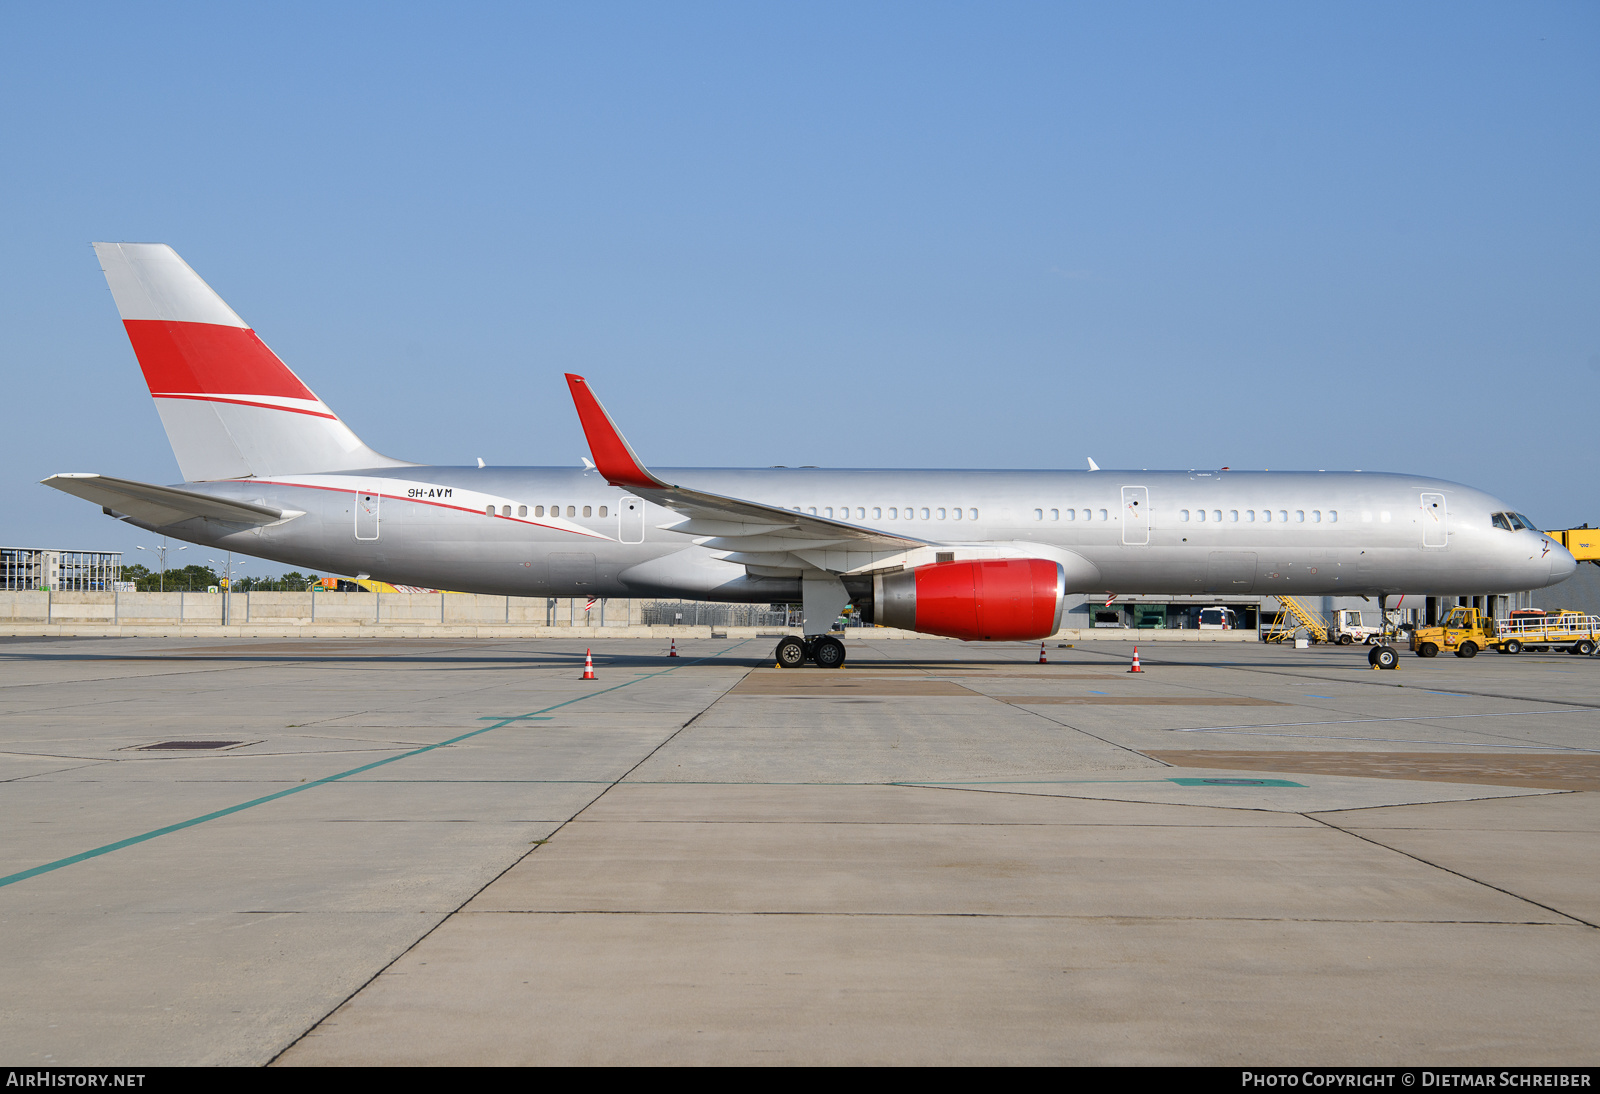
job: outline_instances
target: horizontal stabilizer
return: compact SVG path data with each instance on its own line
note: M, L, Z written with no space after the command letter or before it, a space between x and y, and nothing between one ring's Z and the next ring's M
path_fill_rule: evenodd
M88 473L55 474L41 483L94 503L145 524L158 528L197 518L252 525L271 524L299 514L266 506L235 501L186 490Z

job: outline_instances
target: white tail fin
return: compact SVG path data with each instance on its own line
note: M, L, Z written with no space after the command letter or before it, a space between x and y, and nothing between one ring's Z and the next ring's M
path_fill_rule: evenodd
M411 465L380 455L364 444L255 334L223 300L166 244L94 243L94 247L186 482Z

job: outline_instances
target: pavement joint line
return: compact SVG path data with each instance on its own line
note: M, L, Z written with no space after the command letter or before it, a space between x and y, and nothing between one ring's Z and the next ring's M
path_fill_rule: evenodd
M197 817L159 828L28 869L0 877L1 888L65 867L189 828L308 790L340 781L367 771L455 744L492 731L519 719L548 712L588 700L723 654L744 643L740 642L722 651L650 674L561 702L526 715L506 719L434 744L424 746L342 772L304 783Z
M460 914L479 916L516 915L543 916L652 916L844 918L893 918L926 919L931 918L1081 921L1322 923L1337 924L1402 924L1436 926L1494 926L1512 928L1534 927L1572 929L1575 924L1537 920L1479 919L1423 919L1289 916L1157 915L1126 913L1027 913L937 910L929 911L891 911L768 909L609 909L605 908L571 909L508 908L476 910Z
M1590 928L1600 928L1600 925L1503 887L1432 861L1419 855L1385 843L1380 840L1349 828L1343 827L1310 812L1299 815L1334 830L1392 852L1432 868L1506 895Z
M368 978L293 1038L267 1061L266 1066L271 1067L284 1055L317 1029L335 1013L431 936L441 926L459 914L474 900L577 819L597 801L620 784L681 733L727 693L724 692L688 721L680 726L652 748L623 774L608 782L595 784L603 787L597 794L564 821L558 823L541 839L463 900ZM743 639L715 653L676 665L649 675L657 676L719 657L754 639ZM597 695L650 678L644 675L630 682L592 694ZM491 726L468 735L475 735L497 727ZM588 696L568 701L577 702ZM544 708L551 711L558 707Z

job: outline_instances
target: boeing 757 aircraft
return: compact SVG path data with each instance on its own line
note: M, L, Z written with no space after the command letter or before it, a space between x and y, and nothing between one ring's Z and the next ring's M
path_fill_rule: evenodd
M180 539L318 570L372 576L392 583L521 596L656 596L744 602L802 602L804 638L786 637L775 651L779 664L839 666L846 648L827 631L849 602L882 625L971 640L1039 639L1057 631L1068 593L1367 595L1513 592L1555 584L1575 570L1574 557L1504 502L1467 486L1415 476L1377 473L646 468L581 376L566 377L593 459L583 468L429 467L383 456L368 447L169 246L160 244L96 243L95 249L186 483L165 486L85 473L54 475L45 484L98 504L112 517Z

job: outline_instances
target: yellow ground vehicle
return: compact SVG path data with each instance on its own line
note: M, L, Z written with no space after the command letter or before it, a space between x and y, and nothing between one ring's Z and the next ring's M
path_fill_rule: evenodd
M1435 657L1443 648L1461 657L1469 658L1497 642L1494 621L1481 615L1477 608L1458 606L1451 609L1444 621L1438 626L1418 628L1412 632L1410 647L1420 657Z
M1411 648L1419 657L1434 657L1443 649L1469 659L1485 648L1495 648L1504 653L1514 654L1526 649L1564 648L1569 654L1592 655L1600 645L1600 618L1573 611L1563 611L1543 616L1529 616L1498 623L1470 607L1453 607L1440 626L1419 628L1412 633Z
M1564 648L1568 653L1587 656L1593 654L1600 643L1600 617L1589 616L1575 610L1562 610L1546 614L1514 613L1513 618L1499 624L1497 631L1498 648L1502 653L1515 654L1525 649L1534 650Z

